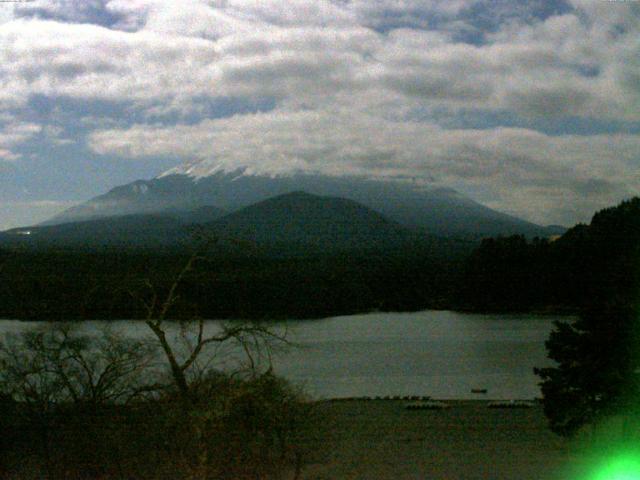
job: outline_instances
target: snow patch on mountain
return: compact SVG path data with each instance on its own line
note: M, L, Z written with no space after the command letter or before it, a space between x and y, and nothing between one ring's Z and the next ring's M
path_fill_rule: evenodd
M203 161L195 161L193 162L187 162L172 168L160 174L155 178L161 178L173 175L184 175L196 179L215 175L219 173L229 173L233 170L229 170L220 164L213 164Z
M251 176L261 176L271 178L287 177L298 174L309 173L313 174L318 172L310 172L292 168L274 165L246 166L225 163L214 160L205 159L185 163L172 168L162 173L156 177L158 179L173 175L183 175L197 180L218 175L233 175L234 177Z
M149 188L147 184L143 182L135 182L131 187L133 192L137 194L146 195L149 190Z

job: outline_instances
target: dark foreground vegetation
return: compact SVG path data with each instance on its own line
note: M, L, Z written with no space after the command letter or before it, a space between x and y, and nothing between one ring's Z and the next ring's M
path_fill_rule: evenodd
M546 344L550 358L556 362L554 367L535 369L541 380L545 414L549 418L551 430L561 435L573 436L585 428L595 428L614 417L622 417L622 440L624 448L636 450L640 410L640 199L636 198L616 207L603 210L594 216L590 226L578 226L568 232L552 246L533 248L539 262L553 260L559 271L559 279L565 282L565 286L553 284L560 292L564 292L580 309L580 316L574 321L557 323Z
M0 448L0 478L33 479L224 479L299 478L306 456L303 446L310 444L313 418L310 403L295 389L267 369L258 369L253 362L224 373L211 368L203 368L189 359L201 360L199 346L204 346L211 339L219 343L238 342L250 360L267 331L248 326L234 326L213 336L202 336L196 329L188 352L181 356L173 342L166 352L161 341L167 339L163 333L157 348L150 343L125 339L107 331L94 335L83 334L70 324L53 324L45 329L38 329L4 341L0 350L0 426L2 433ZM164 332L163 324L154 319L154 324Z
M628 303L637 293L638 280L640 276L640 198L636 197L617 206L605 209L595 214L589 225L580 224L572 228L557 239L534 239L528 242L523 236L516 236L484 240L468 259L463 274L459 280L458 307L472 311L568 311L577 312L596 305Z

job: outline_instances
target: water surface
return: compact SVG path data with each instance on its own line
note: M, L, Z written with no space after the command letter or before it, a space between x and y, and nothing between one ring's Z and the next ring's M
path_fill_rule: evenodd
M278 330L286 329L288 339L295 345L284 352L275 353L273 360L275 371L303 387L312 397L323 398L361 396L427 395L437 398L493 398L497 399L532 398L539 396L538 378L533 373L533 367L549 365L544 345L556 317L527 315L483 315L438 311L424 311L411 313L380 313L346 316L300 322L283 322L275 325ZM141 321L110 322L127 335L140 338L149 335L147 328ZM38 324L4 320L0 324L0 332L17 332ZM99 332L104 322L84 322L81 328L91 332ZM218 359L229 359L234 355L228 351L217 351ZM487 389L487 395L472 394L471 389ZM219 326L217 322L209 321L206 328L213 330Z

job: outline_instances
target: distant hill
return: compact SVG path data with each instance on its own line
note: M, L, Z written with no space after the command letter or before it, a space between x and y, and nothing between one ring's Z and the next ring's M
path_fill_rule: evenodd
M193 210L167 210L162 213L113 216L61 224L26 227L0 232L0 247L27 246L35 248L66 247L93 249L105 247L144 249L167 248L182 248L202 238L218 239L216 251L218 255L262 255L268 257L296 257L333 255L340 252L362 253L375 251L379 255L405 259L416 256L427 256L434 260L450 260L471 251L475 243L461 239L452 239L430 235L423 231L406 227L357 202L343 198L322 196L297 191L276 196L227 214L215 207L203 207Z
M190 168L176 168L152 180L141 180L115 188L109 192L70 209L44 223L59 224L110 216L146 213L161 213L168 210L191 211L204 205L210 205L232 212L275 196L298 191L304 191L315 195L344 198L355 201L406 227L421 229L432 235L480 238L485 236L521 234L531 237L558 234L558 228L549 229L491 209L451 189L443 188L432 188L406 181L371 179L352 176L331 176L302 173L274 176L253 174L247 169L227 171L214 166L209 169L200 168L194 177Z
M181 223L189 225L192 224L202 224L211 222L227 214L228 212L220 208L209 205L202 206L192 209L169 209L163 210L162 214L180 221Z
M209 230L227 238L252 241L261 246L326 252L337 249L360 249L388 247L417 238L417 234L407 228L356 202L342 198L318 196L302 192L293 192L274 197L241 209L205 226Z

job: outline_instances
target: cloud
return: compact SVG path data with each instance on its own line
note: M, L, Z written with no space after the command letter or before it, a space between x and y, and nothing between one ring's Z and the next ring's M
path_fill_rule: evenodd
M4 44L0 54L5 91L18 98L26 99L33 95L119 100L146 100L201 93L203 89L212 87L209 69L217 54L214 48L205 40L177 37L168 42L164 36L148 33L133 34L114 31L94 25L66 25L53 21L21 20L0 26L0 40Z
M640 103L637 90L637 69L628 67L637 65L640 57L640 45L637 36L627 34L616 41L607 40L598 28L586 26L574 13L550 18L535 25L508 29L495 35L491 44L477 45L450 42L444 34L427 31L401 30L392 32L376 54L381 64L381 79L386 86L416 100L455 107L462 104L466 107L509 110L523 115L544 116L577 116L640 119Z
M141 108L157 108L158 104L173 105L183 103L186 109L203 96L216 97L245 96L251 98L276 97L285 100L310 101L357 85L359 76L367 76L363 64L377 38L375 34L362 29L345 30L317 29L273 29L269 34L233 35L214 42L198 38L178 36L171 38L152 32L120 32L93 25L66 25L53 21L19 20L3 25L0 29L2 93L14 106L23 104L32 96L62 97L120 102L134 102Z
M225 2L216 3L113 0L103 5L104 10L128 25L128 32L93 24L74 24L34 19L9 22L0 27L3 99L17 106L31 95L64 96L75 98L134 102L141 108L192 108L201 97L245 96L252 98L274 97L281 102L309 106L334 101L345 92L375 91L378 98L397 96L407 104L424 103L456 109L462 105L475 108L505 109L525 115L581 116L640 119L638 81L639 41L632 28L634 15L606 17L607 22L576 12L553 16L533 24L509 24L489 36L487 43L476 45L455 41L448 30L396 29L384 35L358 23L363 5L295 0L284 8L281 3ZM397 9L426 8L447 16L471 7L467 1L456 6L437 2L401 2ZM49 10L71 9L72 3L57 3ZM612 38L612 28L624 19L624 27Z
M260 28L259 24L248 19L238 18L228 14L224 8L212 8L208 2L195 0L177 0L170 2L159 0L109 0L105 6L107 12L119 19L114 28L132 32L143 30L172 36L176 35L212 39L216 39L230 34L247 33Z
M13 122L11 121L0 125L0 163L3 161L14 161L20 158L21 154L16 152L15 148L39 133L43 129L40 125L24 122Z

